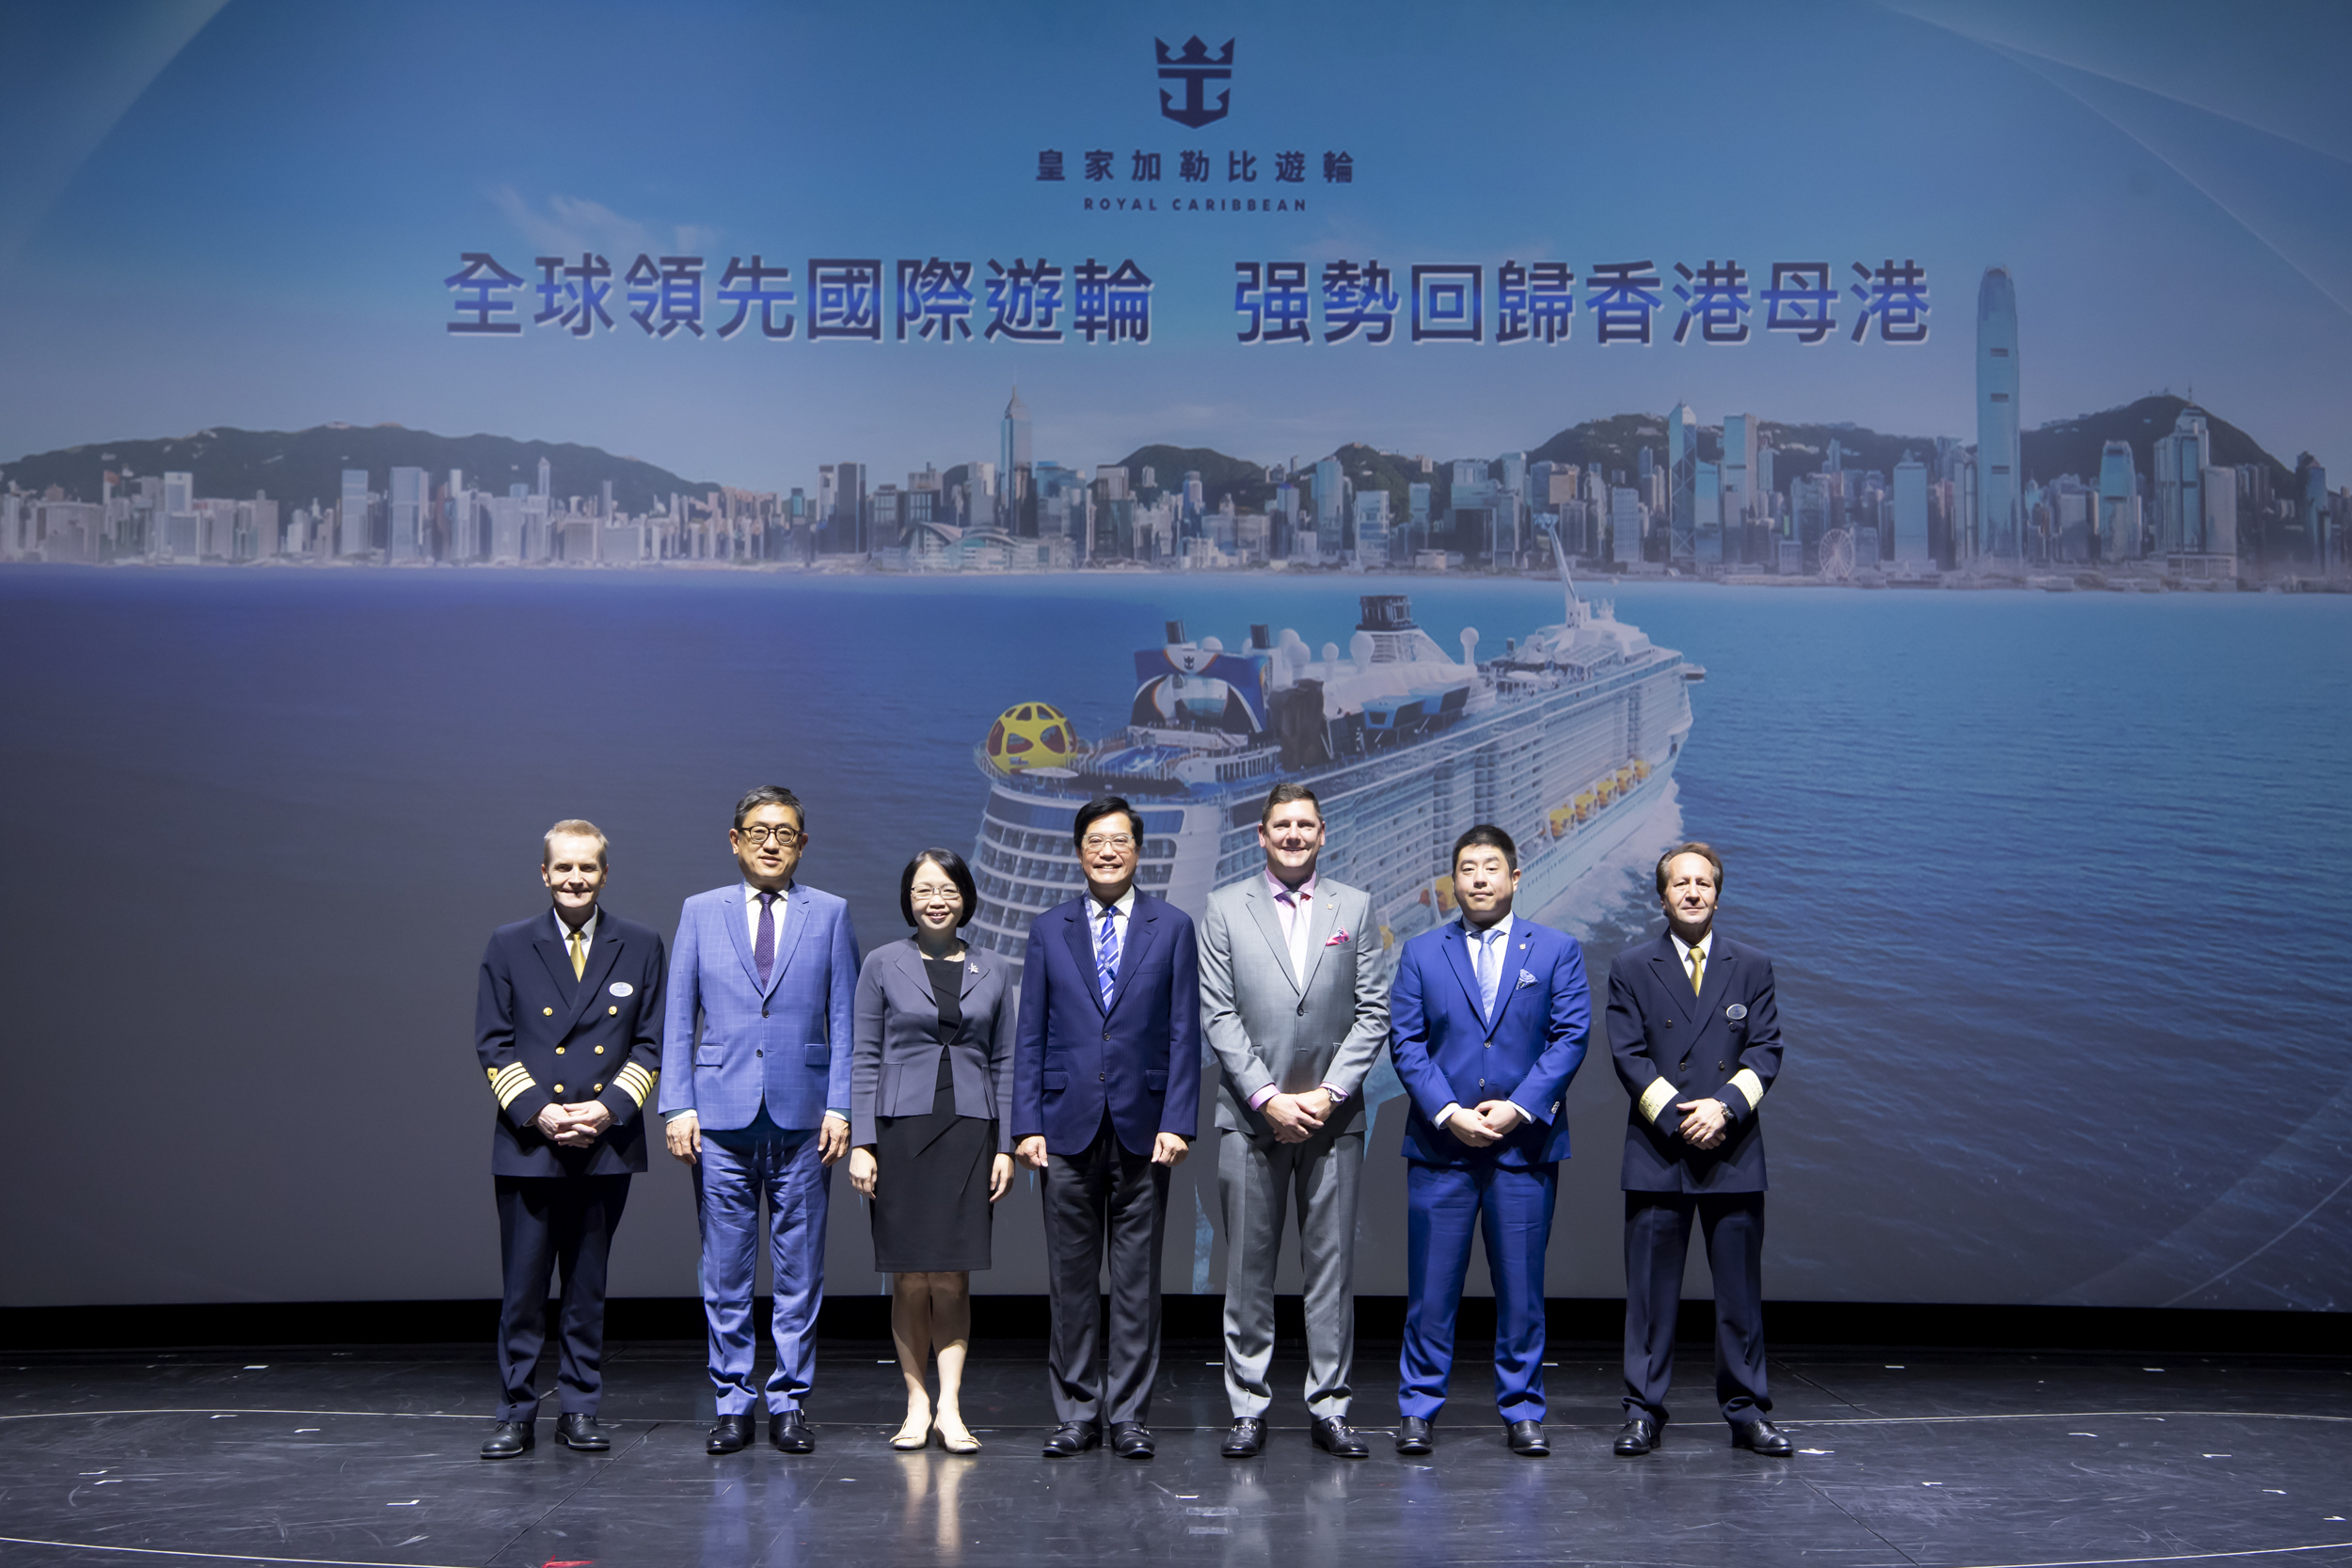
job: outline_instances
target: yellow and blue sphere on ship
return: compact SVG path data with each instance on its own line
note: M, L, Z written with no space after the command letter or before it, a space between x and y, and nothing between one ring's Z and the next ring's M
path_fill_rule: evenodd
M1009 774L1034 768L1070 767L1081 751L1073 725L1056 706L1041 702L1025 702L1011 705L996 718L984 748L991 766L1000 772Z

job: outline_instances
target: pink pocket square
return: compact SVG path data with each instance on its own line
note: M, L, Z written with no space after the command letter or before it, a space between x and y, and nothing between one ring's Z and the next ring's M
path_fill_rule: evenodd
M1326 946L1334 946L1347 943L1351 939L1350 933L1343 928L1335 933L1327 942Z

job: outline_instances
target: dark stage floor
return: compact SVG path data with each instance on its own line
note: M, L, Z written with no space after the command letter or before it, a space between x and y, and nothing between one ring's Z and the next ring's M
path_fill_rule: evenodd
M1226 1415L1214 1347L1170 1345L1155 1408L1159 1458L1040 1460L1046 1401L1038 1346L982 1342L965 1410L987 1448L974 1458L888 1451L901 1400L884 1346L830 1343L811 1405L820 1447L798 1460L761 1447L718 1461L701 1451L711 1407L697 1344L616 1346L603 1415L617 1430L614 1452L597 1460L555 1448L547 1419L534 1453L498 1465L475 1459L491 1391L487 1349L16 1355L0 1371L0 1561L11 1568L199 1560L405 1565L1051 1564L1173 1560L1320 1564L1629 1563L1752 1568L1764 1564L2067 1564L2249 1560L2352 1568L2352 1360L1805 1350L1773 1359L1776 1413L1804 1450L1789 1462L1733 1450L1703 1398L1690 1400L1661 1451L1635 1462L1613 1458L1616 1376L1603 1346L1565 1346L1551 1376L1553 1457L1534 1462L1507 1453L1476 1370L1458 1386L1433 1461L1402 1461L1379 1433L1372 1459L1347 1463L1311 1451L1297 1405L1279 1406L1269 1452L1248 1463L1218 1458ZM1359 1358L1359 1423L1393 1427L1394 1351L1368 1345ZM1279 1385L1296 1387L1303 1369L1281 1365Z

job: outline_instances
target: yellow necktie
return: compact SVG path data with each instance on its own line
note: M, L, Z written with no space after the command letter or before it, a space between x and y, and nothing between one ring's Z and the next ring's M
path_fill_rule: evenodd
M585 954L585 941L583 929L575 928L570 933L570 944L571 959L576 980L584 978Z
M1704 951L1698 946L1692 946L1689 951L1692 985L1695 995L1700 991L1702 985L1705 958Z

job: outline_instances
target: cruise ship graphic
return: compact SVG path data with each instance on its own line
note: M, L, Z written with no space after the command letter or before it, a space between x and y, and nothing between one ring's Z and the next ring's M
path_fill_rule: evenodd
M1451 650L1415 624L1406 594L1367 594L1346 646L1311 647L1294 629L1254 626L1239 649L1168 621L1164 644L1136 653L1133 707L1124 732L1088 745L1056 706L1028 701L1006 710L974 755L990 786L972 862L982 903L966 937L990 950L1019 956L1035 915L1084 891L1071 832L1075 808L1093 796L1118 794L1139 809L1145 836L1137 885L1200 918L1211 890L1260 873L1264 860L1254 834L1266 791L1284 780L1308 784L1318 793L1328 833L1321 865L1328 875L1369 891L1387 942L1398 942L1453 914L1447 861L1454 837L1478 821L1501 824L1518 844L1523 878L1518 908L1539 919L1603 859L1650 824L1664 845L1663 801L1692 719L1686 689L1702 672L1578 591L1562 557L1565 618L1481 658L1479 632L1465 628Z

